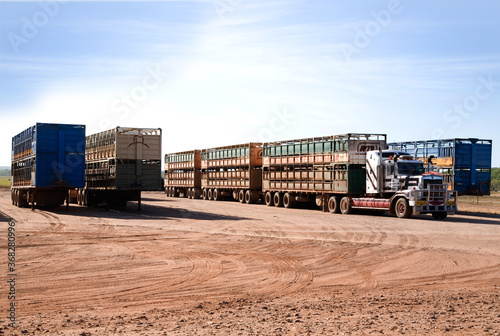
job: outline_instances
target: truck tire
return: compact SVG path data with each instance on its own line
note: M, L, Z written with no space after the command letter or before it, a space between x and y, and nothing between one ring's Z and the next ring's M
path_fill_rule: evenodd
M281 193L277 192L275 193L274 194L273 201L275 206L278 207L282 207L283 205L283 198Z
M240 190L238 194L238 199L240 203L245 203L245 190Z
M287 192L287 193L284 194L283 199L283 204L285 208L293 208L295 202L294 195Z
M321 194L317 194L315 198L315 203L317 207L322 207L323 205L323 195Z
M482 181L479 186L478 192L480 196L489 195L490 191L490 185L489 181Z
M221 201L222 199L221 191L218 189L214 189L213 192L213 197L215 201Z
M245 194L245 202L248 204L254 204L258 201L259 195L258 197L258 192L257 192L253 190L247 190Z
M336 196L331 196L328 201L328 208L329 212L334 213L340 213L340 202L338 197Z
M12 205L15 205L15 189L12 189L11 192L11 197Z
M202 196L203 200L208 200L208 193L207 189L203 189L202 192Z
M209 201L210 200L214 200L213 195L213 189L208 189L207 196Z
M407 199L402 197L396 201L395 211L398 218L407 218L411 217L412 212L412 208L410 207Z
M188 199L192 199L192 193L190 188L187 188L186 191L187 197Z
M25 194L26 194L22 189L19 193L19 202L18 206L21 208L23 208L27 206L27 202L25 200Z
M432 212L432 217L437 220L443 220L447 218L447 213L445 212L434 212L433 214Z
M340 210L342 214L351 214L352 212L352 208L351 203L349 197L343 197L340 202Z
M271 206L274 205L273 198L273 196L271 192L269 191L267 191L264 198L264 201L267 206Z

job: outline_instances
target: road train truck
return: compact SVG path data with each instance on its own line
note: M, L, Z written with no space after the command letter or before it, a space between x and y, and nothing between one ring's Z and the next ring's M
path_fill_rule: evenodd
M267 205L291 207L297 202L315 200L317 205L330 212L348 214L358 210L369 210L379 212L388 212L402 218L429 213L436 219L443 219L456 211L456 192L448 190L441 174L426 172L425 163L414 158L406 152L386 149L386 134L344 134L325 137L284 141L264 144L263 153L263 188L264 200Z
M12 138L11 195L13 204L19 207L30 207L34 209L35 205L48 206L59 206L66 202L69 206L69 192L75 188L84 187L85 169L85 125L80 125L37 123Z

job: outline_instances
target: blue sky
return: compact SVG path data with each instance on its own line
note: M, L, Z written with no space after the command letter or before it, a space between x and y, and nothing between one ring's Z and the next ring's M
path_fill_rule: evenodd
M290 139L352 132L387 133L389 141L466 137L494 139L493 166L500 167L500 156L496 146L500 139L500 2L491 0L469 1L391 0L387 1L277 0L200 0L77 2L76 1L0 2L0 113L4 122L0 126L0 165L9 165L11 137L36 122L87 124L87 134L119 126L162 127L164 153L247 142Z

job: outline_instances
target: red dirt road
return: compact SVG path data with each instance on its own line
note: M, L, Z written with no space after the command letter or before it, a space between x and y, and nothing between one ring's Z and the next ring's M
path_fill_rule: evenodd
M0 297L0 335L401 335L500 335L500 215L457 215L440 222L426 216L404 220L389 216L351 215L336 215L308 209L289 209L225 202L166 198L160 193L144 193L143 212L137 212L133 203L121 212L72 206L68 213L64 208L31 210L14 208L11 204L9 191L3 189L0 193L0 244L1 248L0 265L2 285L8 280L7 231L9 218L16 220L16 328L8 327L8 287L3 285Z

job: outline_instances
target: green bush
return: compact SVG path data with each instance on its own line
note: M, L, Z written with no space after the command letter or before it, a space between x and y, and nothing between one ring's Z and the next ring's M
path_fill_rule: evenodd
M492 179L491 184L491 189L494 190L500 190L500 179Z
M500 168L492 168L491 175L492 183L493 181L494 180L500 180Z

